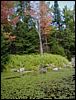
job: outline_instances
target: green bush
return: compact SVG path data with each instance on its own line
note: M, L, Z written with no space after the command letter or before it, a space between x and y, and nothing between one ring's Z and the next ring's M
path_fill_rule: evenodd
M49 54L45 54L41 56L42 55L36 54L38 55L32 54L30 55L10 55L9 58L9 62L5 65L7 66L5 66L7 70L10 70L12 68L19 68L23 67L27 70L38 70L40 65L42 64L46 65L47 64L53 64L57 67L62 67L65 65L63 64L68 64L69 62L66 58L59 55Z
M55 54L59 54L60 55L65 56L65 52L63 47L57 44L55 44L51 46L51 53Z

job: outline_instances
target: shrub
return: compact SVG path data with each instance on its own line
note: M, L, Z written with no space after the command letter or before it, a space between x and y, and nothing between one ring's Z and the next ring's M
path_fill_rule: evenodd
M19 68L24 67L26 71L27 70L38 70L40 66L40 65L53 64L58 67L62 67L65 65L63 64L68 64L69 62L66 58L59 55L49 54L45 54L42 56L38 54L37 55L33 54L35 55L32 54L30 55L10 55L9 58L10 58L9 61L6 65L6 69L9 70L12 68Z

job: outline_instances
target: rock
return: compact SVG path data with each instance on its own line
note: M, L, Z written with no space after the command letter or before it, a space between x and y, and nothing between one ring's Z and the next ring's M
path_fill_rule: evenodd
M52 69L55 71L58 71L59 69L57 67Z
M71 58L72 67L73 65L75 68L75 57Z
M24 72L25 70L25 68L21 68L19 69L11 69L11 71L16 72Z
M22 72L26 70L24 68L20 68L19 71Z
M40 73L46 73L47 72L47 68L41 68L39 69Z

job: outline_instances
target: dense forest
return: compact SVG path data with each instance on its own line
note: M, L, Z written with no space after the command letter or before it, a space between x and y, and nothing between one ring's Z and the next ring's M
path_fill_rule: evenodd
M59 6L57 1L55 1L53 6L51 7L47 6L48 2L46 3L42 1L40 1L40 6L39 3L34 3L30 1L10 1L12 2L6 1L2 1L1 4L1 52L2 66L5 58L6 61L6 55L9 54L20 54L37 53L42 53L46 52L50 53L57 54L67 57L70 60L73 55L74 57L75 51L75 5L73 10L67 9L67 6L64 7L63 11L60 10ZM34 7L34 6L38 6L36 10Z
M72 59L75 55L75 6L74 4L73 9L68 9L67 4L62 10L59 6L58 1L54 1L54 5L50 6L51 1L1 1L1 98L4 99L66 99L74 99L75 97L75 81L74 77L75 73L75 59ZM72 64L71 59L73 62Z

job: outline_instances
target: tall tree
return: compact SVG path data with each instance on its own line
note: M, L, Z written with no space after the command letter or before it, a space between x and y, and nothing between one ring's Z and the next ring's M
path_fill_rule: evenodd
M10 1L1 1L1 22L2 24L10 22L8 21L8 17L13 14L13 10L14 2L12 1L8 2Z
M7 61L8 61L9 49L10 42L12 38L10 32L12 32L12 28L11 24L9 20L9 15L10 17L13 13L14 2L12 1L8 2L10 1L1 1L1 70L2 72L4 68Z
M10 21L9 20L9 16L13 15L13 11L14 3L13 1L7 2L9 1L1 1L1 24L3 28L4 31L9 32L10 32L12 27Z
M40 1L40 22L41 34L42 38L43 50L45 52L49 51L48 50L47 37L47 36L49 32L51 27L49 26L51 22L51 19L48 15L47 17L48 13L48 8L44 1Z
M18 22L16 23L16 27L14 29L13 35L14 33L16 36L16 41L13 42L11 47L13 47L10 51L14 53L30 53L37 52L35 51L39 48L37 48L38 44L38 35L35 29L35 27L34 22L33 22L31 17L30 14L30 2L26 1L20 1L17 6L18 7L17 11L19 18ZM15 50L11 50L14 48L15 48ZM36 40L35 38L36 36ZM35 40L35 44L34 42Z
M66 28L70 29L73 33L74 31L75 22L74 19L74 10L67 9L67 6L65 6L63 10L64 18L64 22L66 26Z
M57 22L57 24L60 31L61 23L61 16L59 8L58 1L54 1L54 22Z
M68 42L64 44L64 48L68 48L66 50L67 55L71 54L70 55L69 59L72 55L75 55L75 27L74 14L74 8L73 10L67 9L67 6L65 6L63 10L64 17L64 19L65 17L64 22L66 26L65 30L66 36L65 38L68 39L65 41L69 41Z
M39 35L40 45L40 53L43 54L43 52L47 51L47 47L48 47L47 43L47 39L48 33L49 33L51 29L50 30L51 26L50 28L51 19L49 15L47 14L49 14L48 9L48 7L45 3L45 1L40 1L39 3L38 10L35 11L35 9L32 15L36 20L37 18L37 21L38 25L37 23L38 30L37 30Z

